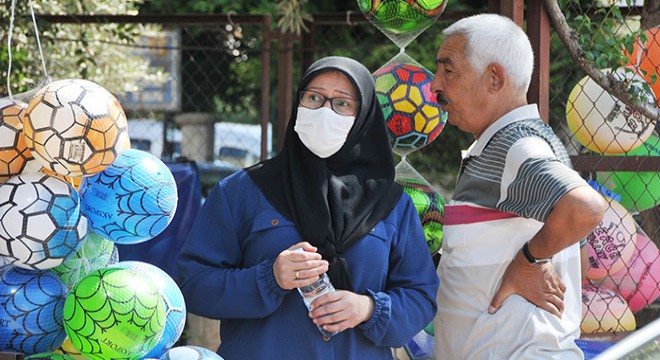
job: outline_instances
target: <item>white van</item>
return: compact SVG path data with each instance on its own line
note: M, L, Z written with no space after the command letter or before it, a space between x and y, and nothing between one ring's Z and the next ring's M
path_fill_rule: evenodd
M217 162L230 164L241 168L252 165L260 161L261 155L261 125L257 124L250 124L227 122L219 122L214 124L215 133L214 146L214 157ZM272 127L269 123L267 130L267 145L266 143L267 154L270 154L272 150Z
M219 122L214 124L214 151L213 158L216 163L226 164L240 168L249 166L259 161L261 157L261 125L227 122ZM161 159L166 158L175 159L181 155L182 132L178 129L169 129L165 131L163 122L155 119L128 119L128 131L132 148L147 151ZM267 153L270 154L272 150L272 127L269 123L267 130ZM171 155L164 148L165 139L172 145Z
M151 119L128 119L128 131L131 144L131 148L146 151L162 159L165 158L175 159L181 155L181 147L182 133L177 129L169 129L165 133L164 125L162 121ZM164 151L164 139L170 142L172 146L171 155Z

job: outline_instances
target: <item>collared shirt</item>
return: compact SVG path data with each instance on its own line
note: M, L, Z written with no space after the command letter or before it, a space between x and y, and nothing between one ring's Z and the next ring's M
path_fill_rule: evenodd
M561 319L539 308L517 295L510 295L495 314L489 314L487 310L508 266L523 245L537 233L557 201L570 190L587 184L570 166L569 159L563 145L548 125L542 122L535 105L528 105L513 110L489 126L465 153L453 199L445 208L444 237L442 247L443 254L438 267L438 273L441 283L438 293L439 306L435 322L435 358L452 360L473 359L582 359L582 353L573 341L579 336L581 314L580 263L578 245L573 245L554 255L552 259L553 267L566 286L564 312Z
M536 105L526 105L509 112L488 127L479 139L475 141L465 153L453 200L459 202L467 202L515 214L524 217L544 221L557 200L572 188L585 185L585 181L571 168L570 159L562 143L549 126L540 119Z

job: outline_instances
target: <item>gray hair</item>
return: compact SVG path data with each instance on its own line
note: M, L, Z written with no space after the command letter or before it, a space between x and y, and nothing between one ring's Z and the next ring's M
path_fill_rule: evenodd
M525 33L517 24L507 17L495 14L480 14L464 18L451 25L443 31L444 36L463 35L466 41L465 55L472 66L479 72L483 72L490 63L497 63L503 66L514 88L523 94L528 91L533 69L534 56L530 41Z

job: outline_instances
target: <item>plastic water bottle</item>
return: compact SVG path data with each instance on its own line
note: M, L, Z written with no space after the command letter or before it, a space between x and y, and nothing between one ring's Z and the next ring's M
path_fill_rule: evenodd
M323 273L319 278L319 279L312 284L298 288L298 291L302 297L305 305L309 312L311 303L318 297L327 293L335 291L335 289L326 273ZM339 332L330 332L324 329L321 325L317 325L317 327L321 333L325 336L329 337L334 335ZM301 247L294 250L297 251L304 251Z

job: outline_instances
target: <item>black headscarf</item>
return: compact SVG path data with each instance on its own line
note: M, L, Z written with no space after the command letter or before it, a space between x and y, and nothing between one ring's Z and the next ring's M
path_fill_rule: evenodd
M313 63L304 75L297 92L282 149L275 157L247 169L248 173L271 204L284 216L294 222L304 241L308 241L319 249L319 253L330 263L328 274L335 288L353 290L350 274L345 260L341 255L366 234L382 219L390 213L402 193L401 187L394 182L394 162L382 111L376 97L373 77L366 67L354 60L343 57L327 57ZM339 71L346 75L355 88L361 103L353 126L345 143L339 151L326 159L320 158L306 148L294 130L300 94L314 77L323 72L332 70Z

